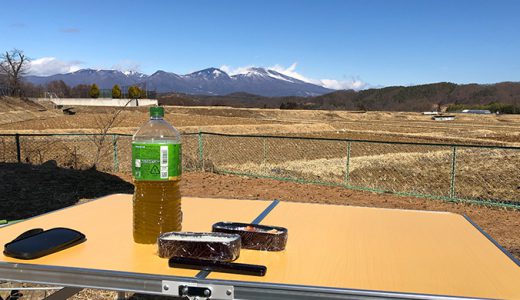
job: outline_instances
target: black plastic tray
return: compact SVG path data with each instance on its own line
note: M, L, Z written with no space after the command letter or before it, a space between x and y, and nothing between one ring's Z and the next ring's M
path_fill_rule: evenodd
M29 260L41 257L63 250L81 243L86 240L86 236L80 232L69 228L54 228L47 230L37 228L25 232L15 239L4 246L4 255L15 258Z

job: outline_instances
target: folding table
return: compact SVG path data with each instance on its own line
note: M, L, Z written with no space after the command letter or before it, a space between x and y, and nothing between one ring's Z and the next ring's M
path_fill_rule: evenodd
M64 290L52 295L53 299L65 298L84 288L89 288L174 296L179 295L179 287L185 286L210 288L212 299L434 299L487 298L520 299L520 271L519 262L466 217L452 213L373 208L288 202L184 197L182 201L184 231L210 231L212 224L221 221L250 222L287 227L289 235L286 250L279 252L242 250L237 262L267 265L267 274L262 277L170 268L167 259L158 258L156 246L135 244L132 238L132 195L116 194L39 216L0 228L0 244L3 245L25 231L34 228L67 227L81 231L88 237L86 242L54 254L34 260L19 260L0 255L0 279L14 281L65 286Z

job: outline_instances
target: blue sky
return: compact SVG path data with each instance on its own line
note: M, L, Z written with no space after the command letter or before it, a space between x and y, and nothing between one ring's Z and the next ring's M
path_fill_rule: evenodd
M23 1L22 8L15 8L16 2L0 0L3 8L10 7L22 12L2 15L0 19L0 51L21 48L33 61L33 73L44 74L74 70L78 68L105 68L134 69L150 74L159 69L182 74L209 67L221 67L231 73L240 72L244 67L253 66L271 67L290 75L331 87L358 87L420 84L440 81L490 83L504 81L520 81L520 1L426 1L318 1L259 1Z

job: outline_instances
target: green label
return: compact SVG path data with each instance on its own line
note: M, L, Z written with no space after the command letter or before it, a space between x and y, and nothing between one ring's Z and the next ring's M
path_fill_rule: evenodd
M152 143L132 143L132 171L133 175L136 180L174 180L179 178L182 172L181 155L181 144L166 143L162 144Z

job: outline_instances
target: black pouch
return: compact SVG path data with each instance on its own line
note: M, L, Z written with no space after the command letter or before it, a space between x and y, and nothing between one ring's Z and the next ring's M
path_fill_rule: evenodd
M173 268L181 268L198 270L202 270L214 272L219 272L236 274L258 276L264 276L267 270L266 266L249 264L237 263L225 262L219 261L198 259L182 257L171 257L169 260L169 266Z
M69 228L53 228L45 231L42 229L38 228L36 229L32 229L22 234L15 239L4 246L4 255L15 258L29 260L41 257L63 250L81 243L86 240L86 236L80 232Z

